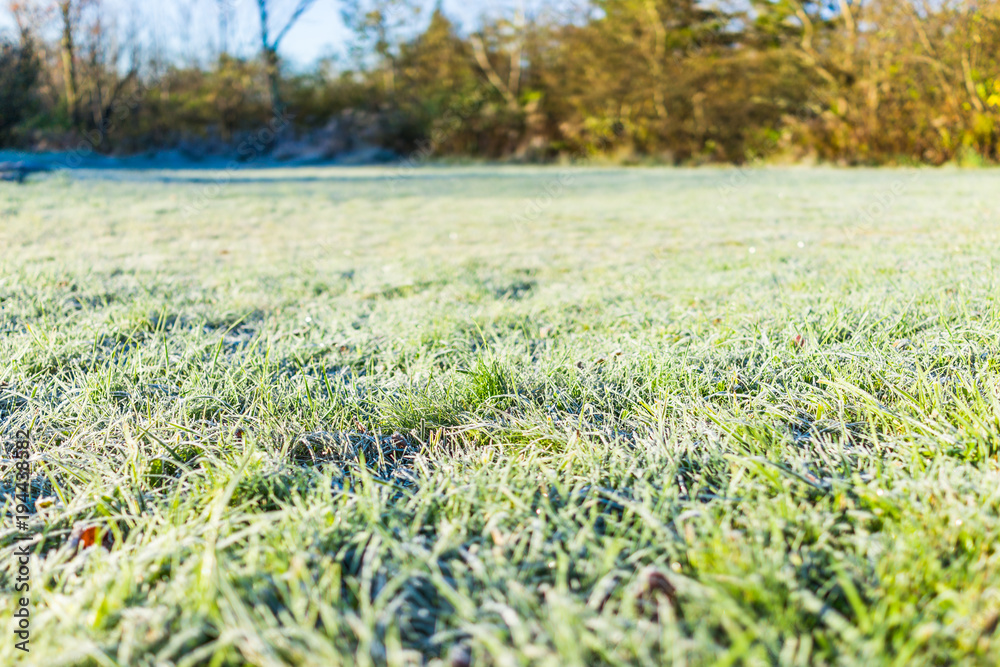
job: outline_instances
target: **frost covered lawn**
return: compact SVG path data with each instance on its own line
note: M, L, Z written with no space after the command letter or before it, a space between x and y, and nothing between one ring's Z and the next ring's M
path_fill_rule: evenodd
M31 653L16 652L9 630L0 644L0 663L113 665L448 664L997 664L1000 660L1000 265L1000 171L922 171L423 168L75 173L0 188L0 419L5 438L32 426ZM7 511L0 534L0 611L6 628L17 603L12 459L2 458L0 476Z

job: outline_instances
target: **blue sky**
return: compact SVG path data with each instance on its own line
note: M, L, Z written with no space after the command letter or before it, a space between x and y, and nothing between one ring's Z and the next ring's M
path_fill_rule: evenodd
M280 53L294 66L306 66L322 57L342 53L348 33L341 20L341 3L337 0L318 0L295 25L281 44ZM246 54L256 52L258 47L259 29L255 0L231 0L234 4L234 22L230 46L234 51ZM445 11L455 20L470 28L483 12L495 11L505 5L505 0L444 0ZM201 33L196 40L192 34L192 40L203 44L218 43L218 24L215 0L194 0L196 17L192 23L200 28L191 31ZM274 7L274 19L271 25L282 26L297 0L271 0ZM167 16L181 13L185 0L175 0L160 4L159 12ZM427 1L423 19L427 18L434 3ZM175 34L172 39L179 46L183 39L180 34Z
M171 58L179 60L208 59L215 53L219 43L218 0L103 0L108 15L124 24L129 16L137 16L144 33L144 41L155 39ZM320 58L344 53L344 45L348 34L341 20L341 5L339 0L317 0L308 13L303 16L282 42L279 52L294 69L306 68ZM228 40L229 51L248 56L258 52L259 24L256 12L256 0L223 0L233 7L233 18ZM546 0L443 0L444 9L449 16L466 29L474 28L482 14L493 14L522 2L531 9ZM274 7L274 25L283 25L297 0L270 0ZM14 26L4 7L0 3L0 29ZM423 0L426 7L422 20L427 21L434 0Z
M308 14L304 16L288 35L282 44L282 55L300 65L313 62L318 58L340 50L347 35L340 16L341 9L338 0L318 0ZM479 17L485 12L494 12L511 4L502 0L444 0L443 5L446 12L451 18L467 29L475 26ZM433 7L433 2L426 2L422 19L427 20ZM287 9L295 4L294 0L277 0L279 5ZM253 5L257 3L247 0L236 0L242 4ZM256 29L258 23L254 22L253 40L257 38ZM284 12L281 17L288 16Z

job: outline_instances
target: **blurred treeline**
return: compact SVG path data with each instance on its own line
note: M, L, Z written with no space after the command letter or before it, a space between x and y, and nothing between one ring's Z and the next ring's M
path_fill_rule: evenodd
M8 35L0 53L0 145L63 149L86 137L97 151L125 153L178 146L231 149L283 113L294 117L283 135L335 144L333 152L363 143L397 152L537 161L584 156L636 162L744 162L757 159L818 160L846 163L995 162L1000 146L1000 0L750 0L730 3L687 0L578 0L528 14L514 10L487 15L471 30L460 30L440 8L422 18L408 0L342 0L342 13L353 34L346 59L321 61L308 73L289 72L280 58L281 29L266 12L280 0L254 0L264 28L257 55L239 58L222 50L207 64L183 64L152 53L135 35L102 18L98 0L61 0L49 3L11 2L8 7L19 28ZM310 1L295 5L307 19Z

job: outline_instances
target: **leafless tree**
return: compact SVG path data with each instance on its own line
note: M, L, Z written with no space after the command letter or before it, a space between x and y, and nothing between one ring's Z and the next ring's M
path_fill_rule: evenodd
M268 80L272 111L276 117L281 115L284 110L280 95L280 75L279 60L277 52L282 41L294 25L311 6L315 4L315 0L298 0L290 16L281 29L271 32L270 17L273 4L270 0L257 0L261 29L261 51Z
M18 34L22 43L31 38L37 38L42 26L48 22L48 16L49 12L45 5L24 0L7 0L6 7L18 29Z
M86 122L104 133L109 125L114 107L126 89L138 76L140 57L137 18L134 14L122 29L122 16L107 14L101 0L88 0L88 11L84 19L83 37L78 48L83 72L82 83L88 99L90 116Z

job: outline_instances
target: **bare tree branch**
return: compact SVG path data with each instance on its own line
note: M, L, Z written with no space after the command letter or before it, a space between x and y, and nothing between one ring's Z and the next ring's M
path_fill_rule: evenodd
M286 24L275 38L272 47L275 51L289 31L301 17L315 2L315 0L299 0L299 2Z
M513 108L517 108L517 100L515 95L499 75L490 62L481 35L474 34L469 37L473 47L473 51L478 64L485 74L490 83L503 95L508 104Z

